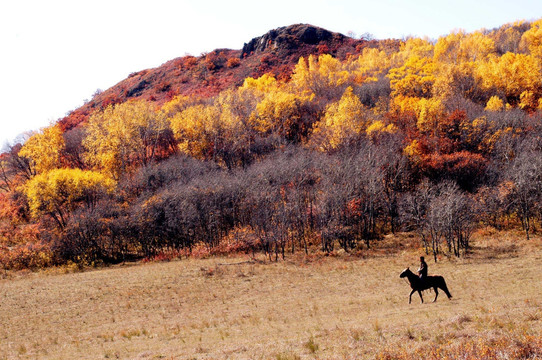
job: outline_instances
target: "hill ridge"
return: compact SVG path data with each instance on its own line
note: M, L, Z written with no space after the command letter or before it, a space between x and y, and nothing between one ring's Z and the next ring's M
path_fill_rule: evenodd
M246 77L258 77L266 73L272 73L279 78L287 79L299 58L325 53L329 53L343 59L352 54L359 53L363 47L371 42L356 39L309 24L294 24L273 29L260 36L253 38L240 49L216 49L198 56L189 55L172 59L157 67L134 72L125 79L103 91L97 91L93 98L82 106L72 111L65 117L58 121L62 129L67 131L86 121L92 112L102 109L110 105L124 102L130 99L141 98L162 103L178 95L210 97L229 87L240 86Z

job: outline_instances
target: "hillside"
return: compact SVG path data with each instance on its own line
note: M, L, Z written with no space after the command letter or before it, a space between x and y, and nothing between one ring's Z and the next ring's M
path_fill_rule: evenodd
M187 56L174 59L154 69L148 69L133 73L126 79L106 90L97 94L86 104L72 112L60 121L62 128L68 130L85 121L93 111L104 108L111 104L122 103L130 99L143 99L163 103L177 95L209 97L233 86L240 86L247 77L258 77L266 73L273 73L279 78L288 78L300 57L328 53L342 59L350 55L359 54L363 48L375 43L350 38L315 26L304 24L298 24L278 28L251 40L238 50L224 49L217 49L198 56Z
M0 169L0 265L7 269L37 268L72 263L100 266L134 260L153 260L240 253L263 254L270 260L278 261L300 253L334 255L338 250L362 256L384 246L382 240L403 230L413 233L419 240L415 246L436 262L444 256L463 258L472 251L472 233L487 226L497 231L521 230L528 241L542 225L542 20L507 24L496 29L472 32L455 31L434 41L416 38L371 41L357 40L309 25L295 25L276 29L246 43L240 50L217 50L201 56L175 59L158 68L141 71L102 93L64 119L40 131L1 156Z

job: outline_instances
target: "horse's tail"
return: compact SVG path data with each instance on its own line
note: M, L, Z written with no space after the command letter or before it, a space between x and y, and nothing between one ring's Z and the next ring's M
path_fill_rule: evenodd
M441 288L445 293L449 299L453 297L452 296L448 289L445 281L443 277L441 277L442 281L441 286Z

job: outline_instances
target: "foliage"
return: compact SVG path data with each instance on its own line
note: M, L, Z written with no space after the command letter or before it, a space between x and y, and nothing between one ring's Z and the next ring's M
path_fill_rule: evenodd
M46 214L51 216L61 228L65 226L67 219L68 212L74 209L81 203L86 204L87 208L95 205L100 196L111 192L114 188L114 181L101 174L93 171L85 171L78 169L56 169L36 176L25 185L25 193L28 199L31 214L35 217Z
M348 87L339 101L330 104L327 108L323 119L316 123L313 133L312 140L318 148L325 151L334 149L344 143L347 139L364 132L369 121L366 117L366 113L360 99L354 95L352 87Z
M136 102L128 102L114 106L110 105L105 110L92 115L86 127L87 137L82 141L86 150L85 157L87 162L94 168L104 172L117 179L126 172L134 168L148 163L162 156L167 156L171 151L171 147L166 119L155 111L152 104L141 101Z
M56 264L54 251L47 245L42 243L33 244L29 243L20 245L10 248L6 248L0 247L0 267L11 270L38 269L49 267Z
M35 134L28 139L20 150L18 155L23 158L29 159L29 165L32 174L39 174L60 167L60 156L64 146L64 141L60 127L57 125L43 129L43 131Z
M540 68L534 56L525 54L516 54L508 52L499 57L493 56L489 57L488 61L478 63L475 73L476 78L480 85L481 90L493 92L502 92L509 102L516 104L524 91L530 91L536 93L540 93Z
M348 79L350 75L348 71L344 69L344 65L337 59L328 54L324 54L317 57L311 55L306 59L301 57L292 74L292 83L300 92L307 91L316 95L332 99L344 91Z
M52 242L55 261L114 262L129 258L155 258L165 254L216 253L226 249L263 252L275 260L318 243L323 252L333 252L337 245L346 251L361 251L374 245L388 233L406 229L418 232L426 252L435 255L446 252L460 257L470 249L469 236L477 219L498 228L511 224L521 226L528 238L542 221L542 193L540 163L542 124L542 46L540 40L540 20L530 23L513 23L491 31L455 32L433 41L417 38L381 41L356 41L338 37L309 45L289 34L289 49L277 42L246 45L247 53L223 50L171 60L162 67L131 74L127 80L109 90L97 92L91 102L58 122L14 145L0 156L0 190L5 193L0 204L0 229L4 238L20 239L23 227L33 222L46 229L38 237ZM231 239L235 234L250 240L239 243Z

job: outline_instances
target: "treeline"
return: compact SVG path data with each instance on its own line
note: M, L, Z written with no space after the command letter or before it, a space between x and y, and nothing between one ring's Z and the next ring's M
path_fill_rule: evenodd
M134 258L151 258L166 253L189 254L193 251L263 251L275 260L289 252L308 251L316 246L326 253L338 248L358 251L373 246L386 234L405 230L418 232L426 250L436 258L441 251L459 256L468 250L471 231L482 223L499 228L520 225L528 238L542 218L542 161L541 154L542 42L538 41L542 22L509 24L493 31L451 34L435 42L414 38L399 42L375 42L358 56L341 61L328 55L302 57L287 81L280 81L272 74L246 79L243 85L210 98L178 96L163 104L144 101L131 101L106 107L92 114L86 124L67 131L57 124L41 130L3 154L0 166L2 262L7 268L65 261L86 262L116 262Z

